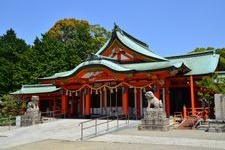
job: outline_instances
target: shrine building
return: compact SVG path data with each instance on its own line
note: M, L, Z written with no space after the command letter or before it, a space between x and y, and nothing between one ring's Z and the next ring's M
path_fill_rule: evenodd
M182 112L184 106L190 109L192 113L195 113L195 109L201 106L197 93L200 89L195 83L195 81L201 80L203 76L211 75L216 71L219 59L219 55L213 51L197 53L191 53L183 55L168 57L163 57L156 54L150 50L147 44L137 39L115 25L110 38L100 50L95 54L91 54L88 58L73 69L65 72L56 73L48 77L40 78L40 84L30 85L23 85L21 89L15 92L11 93L12 95L21 96L23 100L29 100L33 94L39 96L39 107L42 112L49 111L58 111L68 117L77 117L81 116L86 117L106 115L128 115L139 118L143 115L147 106L147 102L143 94L149 90L153 91L156 97L162 100L167 116L173 115L176 112Z

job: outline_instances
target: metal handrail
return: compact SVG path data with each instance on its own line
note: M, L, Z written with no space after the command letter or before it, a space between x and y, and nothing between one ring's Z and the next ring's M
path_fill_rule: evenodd
M124 119L126 119L126 124L129 124L129 115L125 115L121 117L120 118L117 114L116 119L109 119L109 118L114 117L116 116L105 116L90 120L85 121L80 123L79 126L81 126L81 138L79 139L83 140L84 136L84 130L91 128L94 128L95 131L93 135L95 135L96 136L98 132L98 130L97 130L99 125L107 124L106 132L107 131L109 130L109 123L114 121L116 120L117 122L116 126L114 127L119 127L119 120ZM91 122L94 122L94 125L92 125L84 127L84 124L89 123ZM102 119L106 119L106 122L102 122L98 123L98 120L104 120ZM89 136L91 136L90 133Z
M65 113L61 110L53 110L51 111L41 112L41 116L54 117L52 118L62 116L65 118Z

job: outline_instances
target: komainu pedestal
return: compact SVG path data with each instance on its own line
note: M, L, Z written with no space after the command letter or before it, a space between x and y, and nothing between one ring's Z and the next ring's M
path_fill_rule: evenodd
M31 100L32 101L28 102L27 109L25 114L21 116L21 121L20 125L23 126L27 126L40 123L41 121L41 111L40 113L38 105L39 97L37 96L32 96Z
M142 120L141 118L141 123L138 127L138 130L150 130L163 131L167 131L173 128L172 127L170 124L170 122L169 118L166 118L166 114L162 107L162 101L156 98L152 92L150 91L149 91L145 93L145 96L148 102L148 105L147 110L144 114L144 118Z
M145 130L162 131L167 131L172 129L172 126L170 124L169 118L166 118L166 114L164 110L161 108L150 108L144 113L144 117L145 118L141 119L141 123L138 127L138 130Z

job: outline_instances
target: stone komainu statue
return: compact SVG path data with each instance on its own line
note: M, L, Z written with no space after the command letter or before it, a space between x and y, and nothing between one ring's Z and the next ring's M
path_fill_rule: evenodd
M26 113L22 116L21 117L21 126L26 126L39 123L41 122L41 113L40 113L38 104L39 98L38 96L32 96L31 100L29 103L28 101Z
M154 92L149 91L145 93L145 96L148 102L148 106L147 109L150 109L152 105L153 108L162 108L162 101L155 97L156 96L152 93Z
M29 103L28 101L27 108L26 112L35 112L33 111L39 112L39 110L38 103L34 101L30 101Z

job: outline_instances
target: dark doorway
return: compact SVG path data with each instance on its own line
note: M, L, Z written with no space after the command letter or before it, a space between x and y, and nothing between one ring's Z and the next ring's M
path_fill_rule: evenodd
M191 107L190 96L190 88L185 88L185 87L183 88L171 88L170 91L170 114L173 115L175 111L176 112L183 112L183 107L185 104L186 108L190 108Z
M95 93L95 92L91 94L91 103L92 115L99 115L100 112L98 110L100 107L100 93Z

